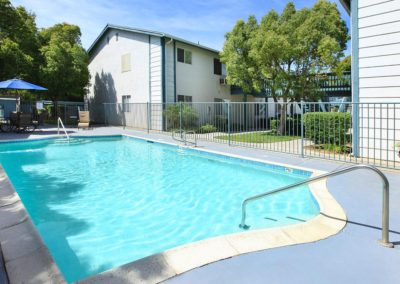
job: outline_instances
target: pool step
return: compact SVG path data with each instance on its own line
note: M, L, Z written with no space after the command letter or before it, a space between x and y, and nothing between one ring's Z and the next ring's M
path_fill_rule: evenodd
M92 142L88 139L76 138L71 138L69 139L65 138L62 138L54 140L54 144L63 145L79 145L88 143Z

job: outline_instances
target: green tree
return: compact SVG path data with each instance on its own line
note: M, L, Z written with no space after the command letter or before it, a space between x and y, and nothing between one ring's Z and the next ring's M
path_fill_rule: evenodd
M348 31L345 23L341 18L336 5L325 0L318 0L313 7L296 10L293 3L289 2L280 15L273 9L263 17L260 25L252 30L247 37L227 38L223 50L223 61L227 66L228 79L230 70L249 70L253 72L234 72L234 79L229 83L236 84L241 81L252 82L252 88L257 91L267 88L271 91L271 95L276 102L280 101L280 114L281 118L279 132L285 134L287 106L288 102L299 102L303 99L315 98L318 93L314 78L319 74L335 69L343 55L348 38ZM228 60L224 58L241 58L242 54L229 47L236 45L246 47L246 57L245 65L242 61ZM235 32L237 25L242 25L240 20L231 33Z
M81 32L78 26L63 23L57 24L50 28L44 29L40 32L40 38L41 46L40 51L43 57L43 64L41 67L41 72L43 84L49 89L49 97L54 101L61 99L75 100L82 99L86 91L86 87L89 81L88 60L88 56L80 42Z
M40 61L38 34L38 30L35 21L35 15L27 12L23 7L14 8L8 0L0 0L0 80L4 80L17 77L32 81L37 82L39 78L38 73Z
M240 20L237 22L232 31L227 33L225 36L225 41L223 49L221 53L221 61L226 64L227 72L227 80L229 84L242 88L244 95L244 100L246 101L247 94L251 94L253 92L256 79L258 75L257 71L258 67L256 63L250 54L252 48L251 41L258 29L258 25L254 16L250 16L247 22Z
M335 73L339 75L339 76L343 74L343 72L350 72L351 70L351 55L347 56L338 63L334 71Z

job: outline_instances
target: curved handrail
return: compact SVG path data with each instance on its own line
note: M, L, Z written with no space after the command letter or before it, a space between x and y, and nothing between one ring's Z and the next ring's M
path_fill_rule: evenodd
M189 144L194 144L192 145L197 146L197 139L196 132L194 131L176 130L173 130L175 131L172 131L172 139L179 142L183 142L186 146L189 142ZM188 141L186 137L187 134L194 134L194 142ZM175 136L176 133L180 133L181 135L181 139L177 139Z
M184 131L184 138L185 144L187 143L194 144L192 145L197 146L197 136L195 131L191 130L192 131ZM187 134L193 134L194 136L194 142L189 141L186 137Z
M243 201L242 206L242 218L241 223L239 227L247 230L250 226L245 224L246 218L246 207L248 203L271 195L289 190L297 187L303 185L330 177L335 176L346 173L352 171L362 169L367 169L373 171L379 175L383 182L383 192L382 215L382 238L380 241L384 246L393 247L393 244L389 242L389 182L385 175L380 170L373 166L369 165L355 165L346 168L324 174L290 185L282 187L272 191L256 195L248 198Z

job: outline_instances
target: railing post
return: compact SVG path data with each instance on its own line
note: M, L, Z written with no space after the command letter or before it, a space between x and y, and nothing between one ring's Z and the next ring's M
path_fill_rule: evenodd
M106 127L107 125L106 110L106 105L107 104L103 103L104 115L104 123Z
M67 107L65 103L64 105L64 120L66 123L67 125L67 118L66 120L67 117L67 113L66 115L67 109Z
M304 158L304 103L302 99L301 102L301 157Z
M181 139L183 139L182 126L182 102L179 102L179 123L180 135Z
M385 246L389 247L393 247L393 245L389 240L389 185L387 181L386 177L384 178L385 182L383 188L383 192L382 213L382 238L380 242Z
M228 136L228 144L230 147L231 143L231 130L230 115L230 108L231 106L229 101L228 100L227 117L228 115L227 120Z
M147 102L147 131L149 134L150 130L150 126L151 128L150 123L150 104L151 103Z

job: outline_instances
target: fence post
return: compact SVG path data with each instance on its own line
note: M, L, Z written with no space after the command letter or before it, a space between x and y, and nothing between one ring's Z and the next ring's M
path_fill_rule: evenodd
M147 103L147 130L148 134L150 130L150 105L148 101Z
M106 105L107 104L103 103L104 113L104 122L105 126L107 126L106 111Z
M301 157L304 157L304 103L302 99L301 102Z
M228 116L227 120L228 136L228 144L230 147L231 143L231 136L230 121L230 101L226 102L228 103L227 116Z
M181 140L183 138L182 127L182 102L180 102L179 105L179 122L180 136Z
M66 119L67 121L67 113L66 115L67 109L66 104L64 104L64 121L66 125L67 123Z

